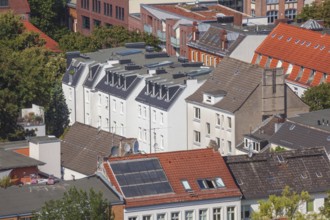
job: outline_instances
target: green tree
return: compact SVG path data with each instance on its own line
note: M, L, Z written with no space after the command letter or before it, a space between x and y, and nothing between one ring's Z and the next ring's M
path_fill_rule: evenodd
M34 214L33 219L40 220L52 220L56 219L75 220L104 220L113 219L113 215L106 199L104 199L101 192L97 193L92 189L90 189L89 193L81 190L78 190L74 187L70 188L68 192L65 192L63 198L58 200L52 200L48 202L47 201L40 211Z
M49 105L48 106L45 110L45 117L47 132L48 134L52 134L56 136L56 137L60 137L63 133L66 128L69 124L69 111L65 101L65 97L64 97L61 85L61 83L57 83L51 92Z
M326 200L325 198L324 206L320 208L320 212L322 216L323 215L326 219L330 219L330 191L328 191L327 196Z
M330 108L330 84L326 83L323 83L318 86L312 87L311 87L304 92L302 99L306 104L310 106L310 111L312 111Z
M0 187L2 188L6 188L10 186L11 184L11 180L9 176L5 176L1 178L0 179Z
M329 27L330 25L330 0L325 0L320 3L317 3L313 2L312 4L308 5L308 4L303 7L302 11L298 16L298 18L300 18L304 20L305 21L309 19L325 20L324 21L324 23L326 27Z
M296 219L300 219L302 220L310 217L302 214L299 210L299 206L311 199L307 191L303 191L299 194L293 191L287 186L286 186L280 196L272 195L269 196L268 200L263 200L259 201L259 211L252 214L252 220L267 220L276 219L282 217L288 218L289 220Z

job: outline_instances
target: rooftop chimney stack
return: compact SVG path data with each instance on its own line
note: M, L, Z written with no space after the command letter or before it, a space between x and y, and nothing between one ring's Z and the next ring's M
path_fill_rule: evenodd
M224 50L228 48L228 45L227 34L226 30L221 30L220 35L221 42L221 46L222 50Z
M198 25L196 21L194 21L193 24L193 30L192 28L193 35L193 39L191 40L195 41L198 41L199 39L199 34Z

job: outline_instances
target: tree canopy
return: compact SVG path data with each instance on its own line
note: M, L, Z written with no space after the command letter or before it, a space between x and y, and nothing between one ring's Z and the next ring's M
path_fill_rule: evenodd
M318 86L308 88L304 93L302 99L306 104L310 106L310 111L320 110L330 108L330 84L328 83L323 83Z
M324 20L324 23L326 27L330 27L330 0L325 0L320 3L313 2L312 4L308 4L303 7L302 11L298 16L298 18L300 18L304 20L305 21L309 19Z
M64 194L63 198L58 200L52 200L48 202L47 201L40 211L34 214L33 219L40 220L52 220L56 219L75 220L110 220L114 218L108 203L106 199L104 199L101 192L95 192L92 188L88 193L84 191L76 189L77 188L73 187L66 192Z

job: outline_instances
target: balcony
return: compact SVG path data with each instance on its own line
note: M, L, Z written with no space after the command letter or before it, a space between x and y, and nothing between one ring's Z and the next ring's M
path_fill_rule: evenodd
M150 25L144 24L144 32L151 34L152 34L152 27Z
M159 30L157 30L157 37L158 37L160 41L165 42L166 42L166 33Z
M180 48L180 40L174 37L171 37L171 45L176 48Z

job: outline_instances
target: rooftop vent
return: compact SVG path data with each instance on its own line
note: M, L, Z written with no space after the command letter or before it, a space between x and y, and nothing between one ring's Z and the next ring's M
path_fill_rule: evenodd
M125 66L125 70L137 70L142 68L142 66L134 64L135 63L130 63L132 64L129 64Z
M120 59L119 62L119 64L127 64L132 62L131 59Z

